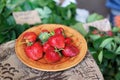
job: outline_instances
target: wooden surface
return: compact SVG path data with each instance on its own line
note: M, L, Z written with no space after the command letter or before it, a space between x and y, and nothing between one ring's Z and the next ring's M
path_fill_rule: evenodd
M15 49L14 51L15 45L15 41L12 41L8 42L4 44L0 45L0 80L104 80L102 75L96 63L93 58L90 54L91 53L87 53L84 59L79 64L74 67L71 68L64 71L54 72L49 72L37 70L29 67L23 64L17 57L15 53Z
M15 50L16 53L18 58L25 64L29 66L30 67L40 70L45 71L59 71L67 69L72 67L76 65L80 62L82 61L86 54L87 50L87 43L83 36L80 33L73 29L69 27L63 25L57 24L44 24L42 25L36 26L29 29L24 32L20 35L16 41ZM59 28L60 28L60 27L64 29L64 32L67 37L70 37L71 35L72 43L70 44L74 44L80 51L78 55L74 57L68 58L70 57L62 57L61 60L55 63L48 63L44 58L44 56L42 59L35 61L27 57L25 52L24 49L26 45L24 44L20 44L24 42L23 37L23 35L27 32L35 32L39 37L40 32L43 30L54 31L54 29Z

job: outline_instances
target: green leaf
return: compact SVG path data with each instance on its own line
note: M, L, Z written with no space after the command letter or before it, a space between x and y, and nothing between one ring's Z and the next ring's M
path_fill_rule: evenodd
M100 63L102 63L103 57L103 51L100 51L99 56L98 54L98 59Z
M96 13L92 13L94 14L91 14L87 19L88 24L90 22L92 22L103 19L104 17L103 16Z
M14 19L13 16L9 16L7 19L7 23L10 25L12 25L16 24Z
M92 39L94 41L100 38L100 35L91 35L93 34L89 35L90 39Z
M120 59L118 58L116 58L116 61L117 65L120 65Z
M42 9L43 8L38 8L34 9L37 10L39 14L41 19L46 18L48 18L50 15L52 11L49 9L51 8L45 7Z
M55 0L48 0L46 1L50 1L47 5L47 6L54 11L55 10L56 7L57 9L58 4L57 6L55 2L53 1ZM53 9L54 9L54 10L53 10Z
M70 9L67 11L67 18L70 19L72 15L72 13Z
M102 43L100 45L101 48L103 48L107 45L112 42L113 38L109 37L111 38L108 38L102 41Z
M53 21L56 23L62 24L62 18L59 16L55 14L54 13L53 18L54 16Z
M118 36L114 36L114 41L118 44L120 44L120 37Z
M77 6L75 3L72 3L70 4L65 8L70 9L76 10Z
M43 7L48 5L52 0L37 0L36 2L41 6Z
M49 19L45 18L43 20L42 18L42 23L45 24L49 23L50 19L49 17Z
M0 0L0 15L3 10L5 6L6 1L4 0Z
M5 25L6 26L2 25L0 27L0 32L5 32L10 30L14 27L9 25L7 25L9 26Z
M6 5L7 8L11 10L13 10L18 6L24 3L26 0L7 0Z
M28 0L27 0L22 4L21 4L20 8L21 7L23 11L33 10L35 8L30 4L32 3Z
M87 34L87 33L83 27L83 24L81 23L76 23L75 25L71 26L71 27L79 32L84 36L88 35Z
M23 11L21 7L19 6L18 6L12 11L15 12Z
M9 17L12 12L13 11L8 8L5 8L3 13L2 13L5 18Z
M92 42L95 49L99 50L100 48L101 43L108 37L102 37L100 38L99 38L93 42Z
M95 60L97 64L99 64L98 55L100 55L96 52L93 52L92 55ZM90 53L92 52L91 50Z
M103 52L103 56L108 59L114 59L116 55L112 52L107 50L104 50Z
M117 48L115 53L118 54L120 54L120 44L118 48Z
M112 32L119 32L120 30L120 28L116 27L113 27Z
M67 18L68 20L67 15L68 11L67 13L68 10L66 8L60 7L57 6L58 9L55 11L59 16L60 14L62 18L66 20Z
M98 52L94 49L94 48L90 46L89 49L91 54L94 54Z
M14 30L12 30L10 36L11 34L11 40L17 39L16 38L16 34Z
M117 44L116 43L112 41L111 44L112 48L111 51L115 51L117 47Z
M14 28L16 35L18 36L24 31L27 29L26 26L27 25L15 25Z
M39 1L38 3L39 0L29 0L29 3L33 9L38 8L39 4Z
M120 80L120 72L118 72L115 76L115 78L116 80Z
M116 43L112 41L113 42L111 42L104 47L105 48L110 51L115 51L117 47Z

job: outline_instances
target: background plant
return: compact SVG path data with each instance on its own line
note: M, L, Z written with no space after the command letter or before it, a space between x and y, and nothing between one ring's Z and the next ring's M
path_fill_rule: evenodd
M100 31L96 28L94 27L96 26L90 26L88 34L85 30L84 31L83 24L81 23L77 23L71 27L79 31L86 39L88 46L89 52L91 53L99 67L105 79L106 80L120 80L120 28L116 27L112 27L112 30L105 32ZM104 17L98 14L94 13L95 14L91 14L87 19L87 22L92 22L103 19Z
M35 25L28 25L29 24L20 25L16 24L14 19L12 15L12 12L20 11L37 10L39 13L40 17L42 21L41 25L42 24L47 23L55 23L68 25L72 25L76 23L77 22L74 17L75 17L76 4L72 3L66 7L62 7L58 5L56 5L56 3L52 0L0 0L0 44L17 38L23 31L29 28ZM37 25L39 24L34 24Z
M103 32L99 31L96 29L89 30L91 31L86 35L86 39L88 43L88 47L90 52L93 56L100 68L103 74L105 79L108 80L120 80L120 75L119 77L120 73L120 35L119 31L120 29L115 27L111 30L113 31ZM95 32L98 31L98 33ZM94 27L89 27L92 28Z

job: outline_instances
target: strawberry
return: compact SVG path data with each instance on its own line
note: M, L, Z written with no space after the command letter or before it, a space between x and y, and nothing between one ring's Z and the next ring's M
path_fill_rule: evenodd
M56 34L52 36L48 39L48 43L53 47L59 48L58 49L66 47L65 46L65 41L64 43L65 39L64 36L60 34Z
M79 53L79 49L73 45L66 45L63 51L62 52L63 55L67 57L71 57L75 56Z
M99 34L99 31L98 30L94 30L93 29L92 34Z
M112 31L108 31L106 32L108 36L113 36L113 32Z
M35 42L34 44L30 46L26 46L25 49L26 55L33 60L37 60L43 57L43 51L42 46L39 42Z
M54 30L55 34L63 34L64 29L60 27L61 28L57 28Z
M72 40L70 37L66 37L65 40L65 44L71 44Z
M61 59L61 55L57 52L55 52L53 47L48 47L50 48L46 51L45 56L45 60L49 63L53 63L59 61Z
M43 46L43 51L46 52L48 48L49 49L51 46L47 43L49 42L45 42Z
M25 43L34 43L36 41L37 37L37 35L33 32L27 32L23 35L23 39L27 42Z

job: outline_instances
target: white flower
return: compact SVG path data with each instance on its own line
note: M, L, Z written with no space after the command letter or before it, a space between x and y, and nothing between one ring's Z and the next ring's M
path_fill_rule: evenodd
M77 3L76 0L64 0L61 5L61 7L65 7L72 3L76 3L75 4ZM53 0L55 1L58 6L61 2L60 0Z
M89 12L87 10L78 8L76 10L76 15L75 19L80 22L85 23L86 23L86 20L89 15Z

